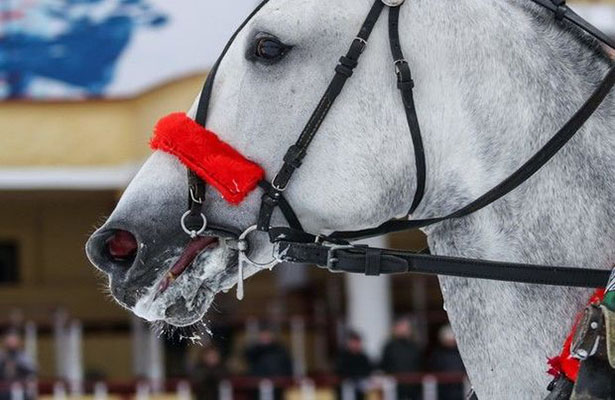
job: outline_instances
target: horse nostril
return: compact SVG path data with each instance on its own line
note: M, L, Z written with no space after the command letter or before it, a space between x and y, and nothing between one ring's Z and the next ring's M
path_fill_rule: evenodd
M106 244L107 250L109 254L114 260L121 261L133 260L137 253L138 247L138 243L134 235L127 231L117 230L114 234L107 239Z

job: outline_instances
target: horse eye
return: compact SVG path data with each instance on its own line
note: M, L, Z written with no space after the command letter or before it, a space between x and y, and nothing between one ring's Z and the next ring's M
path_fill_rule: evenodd
M265 38L261 38L256 41L254 55L258 58L265 61L269 62L273 62L278 60L282 58L288 51L291 48L275 38L267 37Z

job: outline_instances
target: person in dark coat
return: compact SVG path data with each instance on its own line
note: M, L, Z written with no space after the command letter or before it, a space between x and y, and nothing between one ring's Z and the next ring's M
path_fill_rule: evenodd
M258 341L245 350L245 356L248 366L248 374L253 377L266 378L286 378L292 376L292 363L289 355L285 347L276 340L273 330L268 325L261 328L258 337ZM282 391L279 387L274 390L274 399L282 399Z
M413 335L412 324L408 318L400 318L394 324L391 338L384 348L380 367L386 374L397 375L413 373L417 373L421 371L422 363L422 356L420 348L413 339ZM398 384L398 400L415 400L421 398L421 384L410 385L406 384Z
M363 345L361 336L357 333L352 331L347 333L344 348L338 355L336 366L336 372L342 380L353 385L356 389L355 399L360 400L365 398L368 380L373 370L373 366L370 360L363 350ZM341 394L344 389L340 387L340 398L344 397Z
M432 371L438 373L465 374L465 368L457 347L455 336L449 324L441 328L439 332L439 347L431 354L429 365ZM463 383L453 383L449 384L442 384L438 385L438 400L461 400L465 399L464 387Z
M22 339L18 332L14 331L10 331L4 336L3 345L3 349L0 353L0 382L7 386L0 387L0 400L4 400L11 399L11 394L10 383L17 382L21 383L24 387L25 393L25 398L29 399L33 398L32 394L28 392L27 388L36 378L36 371L33 361L27 356L22 347Z
M228 372L222 360L219 350L215 346L210 346L203 349L195 365L191 372L191 380L196 400L203 400L218 399L220 382L228 377Z

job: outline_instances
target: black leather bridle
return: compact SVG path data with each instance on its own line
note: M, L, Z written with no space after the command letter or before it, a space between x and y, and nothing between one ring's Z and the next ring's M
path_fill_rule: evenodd
M419 228L449 220L462 218L486 207L514 190L536 173L575 135L600 106L615 84L615 66L611 67L603 81L585 103L559 131L532 157L505 180L476 200L449 215L421 220L391 220L378 227L359 231L336 232L328 236L311 234L305 231L292 208L283 195L297 169L301 166L310 146L322 123L356 67L377 21L385 8L389 8L389 40L398 83L410 132L414 146L417 188L408 214L413 214L423 198L426 182L426 164L419 123L413 97L414 84L410 67L404 56L399 39L399 16L404 0L375 0L357 36L335 69L335 74L325 93L295 144L290 147L284 157L282 166L271 183L264 181L260 183L263 193L257 224L238 236L235 247L240 253L240 262L248 262L259 267L268 267L278 262L315 264L332 270L371 275L411 272L537 284L595 288L605 286L609 277L609 271L595 269L507 263L430 255L353 245L349 241ZM553 12L557 21L571 23L610 47L615 48L615 41L587 22L567 6L564 0L531 0ZM195 121L205 128L215 77L221 62L238 34L269 0L264 0L253 12L232 37L208 76L201 95ZM205 193L205 184L194 172L189 172L189 212L184 223L192 233L203 229L202 206ZM249 259L248 234L255 231L266 232L274 246L274 259L271 263L259 264ZM288 223L289 227L271 227L271 220L275 209L280 209Z

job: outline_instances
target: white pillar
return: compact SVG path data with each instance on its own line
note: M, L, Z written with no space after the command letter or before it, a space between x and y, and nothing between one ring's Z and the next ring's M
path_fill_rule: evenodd
M162 341L153 328L149 330L148 350L148 355L147 375L152 391L155 393L160 393L164 388L165 371L164 368L164 349Z
M24 400L25 398L25 393L23 385L20 383L13 383L10 388L10 399L13 400Z
M437 379L433 376L428 375L423 378L423 400L438 400L438 383Z
M66 311L61 308L54 313L54 347L56 366L56 376L62 378L67 378L67 367L68 363L67 358L69 354L68 347L68 336L66 327L68 319L68 315Z
M25 331L24 348L27 355L33 364L36 366L38 365L37 336L37 327L35 323L30 321L25 324Z
M301 400L315 400L316 398L316 387L313 381L309 379L302 379L300 383L301 396Z
M68 353L69 355L67 359L68 363L67 367L67 377L70 387L70 391L72 395L79 396L83 393L83 385L84 373L82 347L82 324L78 321L74 321L70 324L68 336Z
M291 321L291 344L293 367L293 375L297 378L304 377L306 373L306 349L305 326L305 322L302 317L293 317Z
M384 344L388 339L392 322L392 308L391 285L389 276L369 277L358 274L346 274L347 318L348 327L357 331L362 336L366 353L374 360L379 359ZM378 237L359 243L382 248L387 246L386 237Z
M94 386L94 392L93 396L94 400L107 400L108 398L108 388L105 382L97 382Z
M141 378L147 376L148 366L149 333L149 330L144 321L133 315L131 320L132 332L131 330L132 338L133 372L136 377Z
M225 381L220 382L218 391L219 393L219 400L233 400L233 389L232 385L229 381L225 380Z
M189 382L185 381L180 381L177 385L176 391L177 397L176 395L177 400L191 400L192 398L191 387Z
M137 383L135 398L137 400L150 400L151 394L150 386L148 383L142 382Z
M53 387L53 399L56 400L66 400L67 398L66 388L62 382L56 382Z
M341 396L342 400L356 400L356 390L357 388L354 382L347 380L343 382L342 383Z
M259 400L274 400L274 391L275 389L272 381L268 380L262 380L259 384Z
M382 383L383 399L386 400L395 400L398 398L397 387L397 383L395 379L394 378L390 378L386 377L388 378L383 378Z

